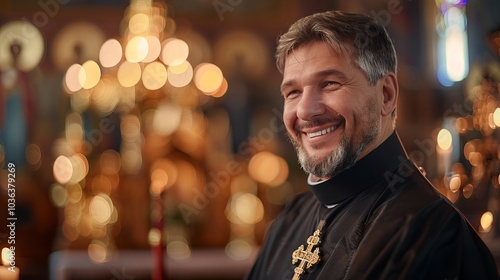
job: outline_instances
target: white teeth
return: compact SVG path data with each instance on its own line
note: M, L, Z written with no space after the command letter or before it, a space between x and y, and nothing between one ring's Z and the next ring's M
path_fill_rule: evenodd
M308 137L310 138L314 138L319 136L324 135L336 129L337 128L336 126L332 126L332 127L327 128L320 131L315 132L311 133L307 133Z

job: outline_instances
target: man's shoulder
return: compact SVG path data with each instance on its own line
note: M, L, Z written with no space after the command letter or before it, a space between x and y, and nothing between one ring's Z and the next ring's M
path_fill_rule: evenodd
M435 218L440 216L448 218L455 217L457 222L463 219L463 215L458 208L436 189L419 168L410 163L405 167L392 174L391 181L387 181L384 192L382 193L376 206L377 210L373 213L393 215L399 217L431 216Z

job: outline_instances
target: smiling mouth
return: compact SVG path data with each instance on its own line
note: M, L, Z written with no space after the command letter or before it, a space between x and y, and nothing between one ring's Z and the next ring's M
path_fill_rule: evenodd
M307 133L307 136L310 138L315 138L329 133L335 130L338 126L331 126L331 127L315 132Z

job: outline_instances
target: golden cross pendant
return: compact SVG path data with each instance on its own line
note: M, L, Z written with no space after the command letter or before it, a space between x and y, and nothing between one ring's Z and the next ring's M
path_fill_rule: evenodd
M308 249L304 250L304 245L300 245L297 250L294 251L292 255L292 264L296 264L300 260L299 264L294 270L294 275L292 280L299 280L301 275L305 272L305 269L309 269L313 265L319 262L320 258L319 257L319 247L312 251L314 247L320 243L320 238L321 230L324 224L324 219L319 224L313 235L307 238L307 248Z

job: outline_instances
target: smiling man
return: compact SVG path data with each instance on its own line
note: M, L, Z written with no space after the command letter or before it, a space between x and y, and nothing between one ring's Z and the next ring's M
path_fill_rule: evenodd
M409 159L395 131L397 98L399 90L396 74L396 56L393 45L384 28L368 16L333 11L311 15L299 20L279 39L276 55L277 65L283 76L281 90L284 100L284 121L288 135L295 148L302 168L309 174L308 181L310 192L302 193L289 202L269 230L265 244L247 279L495 279L499 279L495 262L489 250L464 217L449 201L438 193Z

